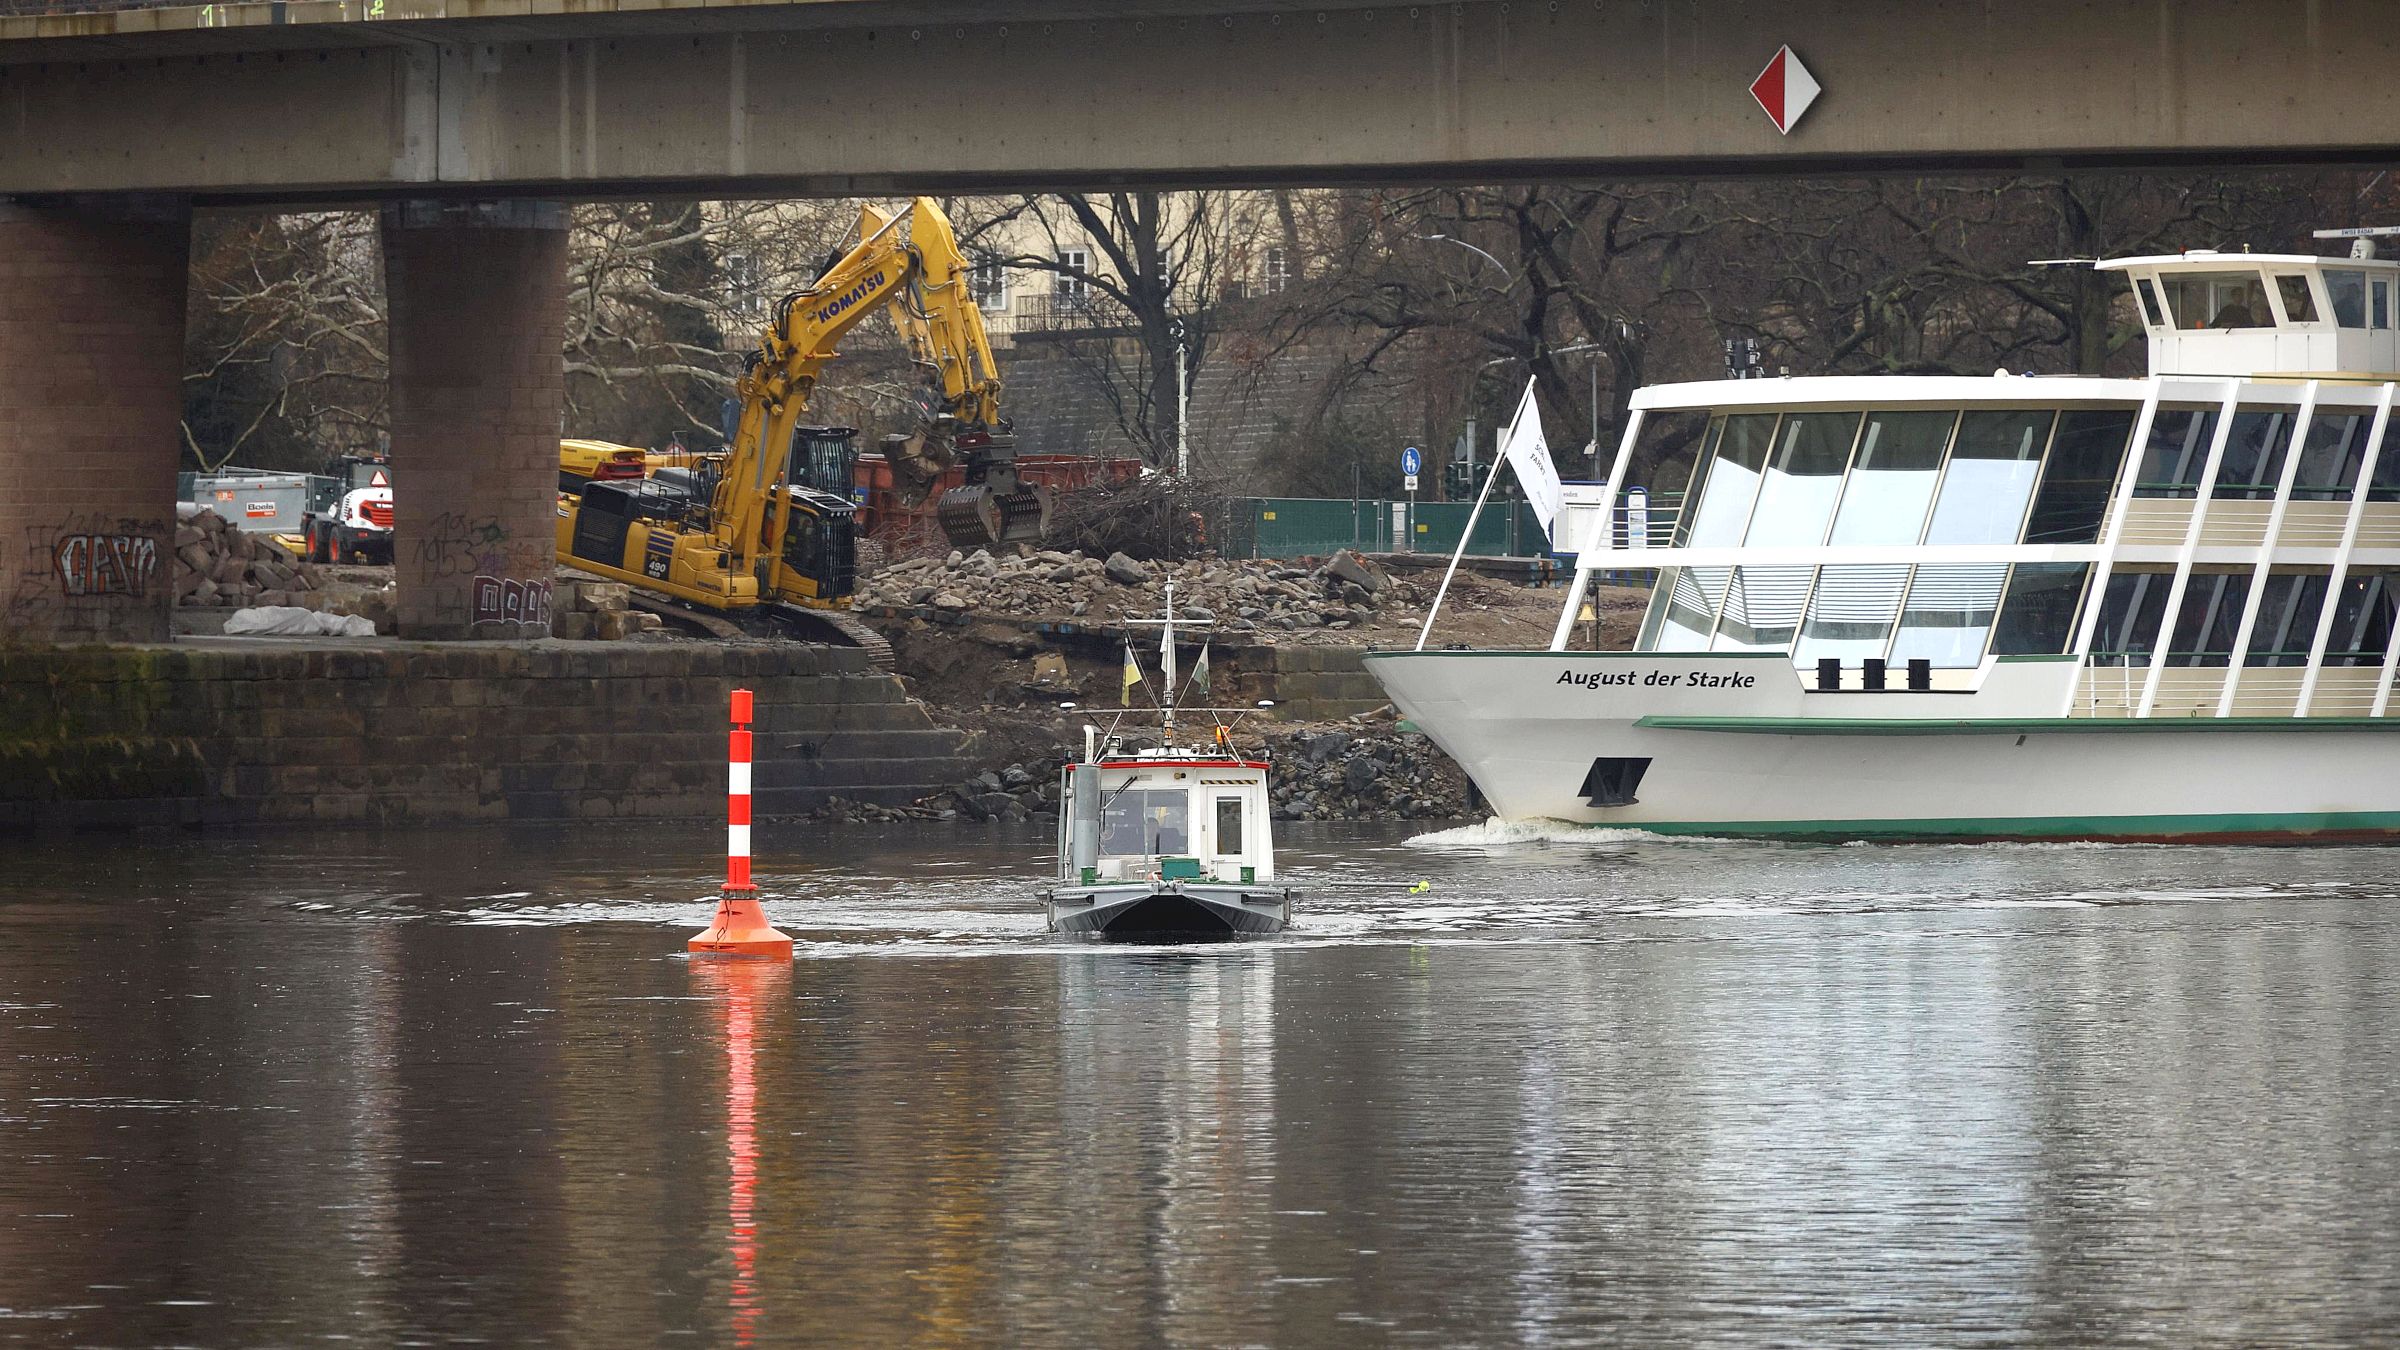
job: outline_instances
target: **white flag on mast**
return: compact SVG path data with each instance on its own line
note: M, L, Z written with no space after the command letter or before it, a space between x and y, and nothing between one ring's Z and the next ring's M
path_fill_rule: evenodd
M1545 534L1553 539L1552 526L1563 506L1563 488L1543 437L1534 380L1530 379L1504 443L1501 456L1513 467Z

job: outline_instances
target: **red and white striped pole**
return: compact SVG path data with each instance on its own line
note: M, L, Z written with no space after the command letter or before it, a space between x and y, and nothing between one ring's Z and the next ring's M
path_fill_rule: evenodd
M753 696L749 689L733 689L731 696L731 731L729 749L728 845L727 877L711 927L689 940L688 950L694 954L791 957L793 940L768 924L751 877L751 788Z

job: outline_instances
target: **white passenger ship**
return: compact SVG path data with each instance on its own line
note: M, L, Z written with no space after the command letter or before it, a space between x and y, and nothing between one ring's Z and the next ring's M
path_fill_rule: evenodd
M2362 243L2353 258L2197 252L2094 263L2127 276L2148 332L2150 377L1816 377L1687 383L1641 390L1607 485L1570 485L1559 539L1581 550L1550 650L1375 653L1367 662L1402 712L1463 764L1501 816L1723 836L2209 840L2379 839L2400 836L2400 723L2392 714L2400 558L2400 449L2387 441L2400 365L2394 322L2400 266ZM1709 419L1681 516L1663 548L1615 539L1619 490L1644 417L1704 411ZM1569 650L1574 621L1595 571L1655 570L1655 594L1632 652Z

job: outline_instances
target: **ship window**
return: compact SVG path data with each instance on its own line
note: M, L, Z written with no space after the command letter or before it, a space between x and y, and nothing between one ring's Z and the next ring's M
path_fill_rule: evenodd
M2400 591L2394 587L2400 576L2390 573L2353 573L2347 577L2334 602L2335 616L2324 664L2328 666L2371 666L2383 663L2391 641Z
M1993 652L2002 655L2056 655L2069 649L2089 564L2025 564L2015 566L2008 582L1993 637Z
M2174 327L2173 315L2168 309L2154 279L2145 277L2138 282L2138 290L2147 300L2148 315L2153 324L2168 327Z
M1215 800L1215 851L1218 856L1240 855L1243 851L1243 803L1239 797L1222 797Z
M1662 652L1705 651L1730 580L1729 567L1692 567L1678 569L1668 594L1664 618L1654 649Z
M1808 596L1815 569L1807 566L1736 567L1712 649L1719 651L1789 650L1796 641L1798 622Z
M1151 790L1125 789L1104 802L1100 852L1116 856L1154 856L1185 853L1189 847L1188 794L1180 790Z
M2322 607L2328 579L2324 574L2271 573L2261 593L2261 604L2245 657L2247 666L2305 666Z
M2290 444L2295 414L2289 411L2246 408L2237 412L2232 421L2212 496L2219 498L2272 498L2275 494Z
M2009 568L2004 564L1919 565L1912 580L1890 659L1900 665L1914 659L1925 659L1938 668L1974 667L1981 662Z
M1867 416L1829 540L1836 545L1906 545L1918 542L1938 480L1940 464L1957 416L1948 412L1877 412Z
M2135 492L2140 497L2187 497L2195 495L2214 431L2217 414L2210 410L2161 408L2157 411L2143 452Z
M2363 329L2367 326L2365 277L2363 272L2345 269L2327 269L2324 274L2334 321L2341 328Z
M2027 527L2027 543L2096 543L2112 487L2122 465L2134 415L2130 410L2069 411L2062 414Z
M1779 429L1776 453L1768 465L1755 511L1743 542L1749 545L1813 546L1823 542L1860 422L1859 413L1789 415Z
M2371 284L2372 303L2371 314L2371 328L2378 330L2389 330L2392 326L2392 310L2391 301L2392 281L2387 278L2373 278Z
M2260 274L2253 270L2222 272L2177 273L2166 276L2165 287L2176 322L2185 329L2263 328L2274 326Z
M2285 319L2292 324L2310 324L2318 321L2314 299L2306 276L2301 274L2277 274L2275 280ZM2211 323L2213 327L2224 326Z
M2051 411L1999 411L1965 413L1924 542L1936 544L2015 543L2054 416Z
M1706 475L1693 514L1687 542L1694 547L1739 545L1763 474L1777 419L1773 414L1736 416L1726 418L1714 455L1709 457Z
M1851 663L1884 656L1910 575L1909 566L1842 564L1822 568L1795 653L1796 662L1805 667L1827 656Z
M2093 637L2092 656L2094 663L2147 665L2161 624L2172 579L2171 572L2120 571L2110 576Z
M2168 648L2167 664L2178 666L2225 666L2229 662L2250 582L2250 573L2193 573L2189 579Z
M2371 418L2360 414L2330 413L2320 410L2311 420L2301 447L2293 494L2297 498L2347 498L2354 487Z

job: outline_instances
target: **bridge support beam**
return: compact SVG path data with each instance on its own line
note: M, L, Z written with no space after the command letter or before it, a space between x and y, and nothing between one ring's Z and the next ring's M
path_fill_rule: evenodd
M394 479L398 631L401 637L443 640L479 638L530 639L549 636L551 580L555 569L555 506L564 386L562 357L567 255L566 210L551 202L408 202L384 207L381 228L389 297L390 437Z
M0 644L167 641L174 580L175 487L183 404L183 368L190 212L182 199L116 199L101 204L13 205L0 198Z

